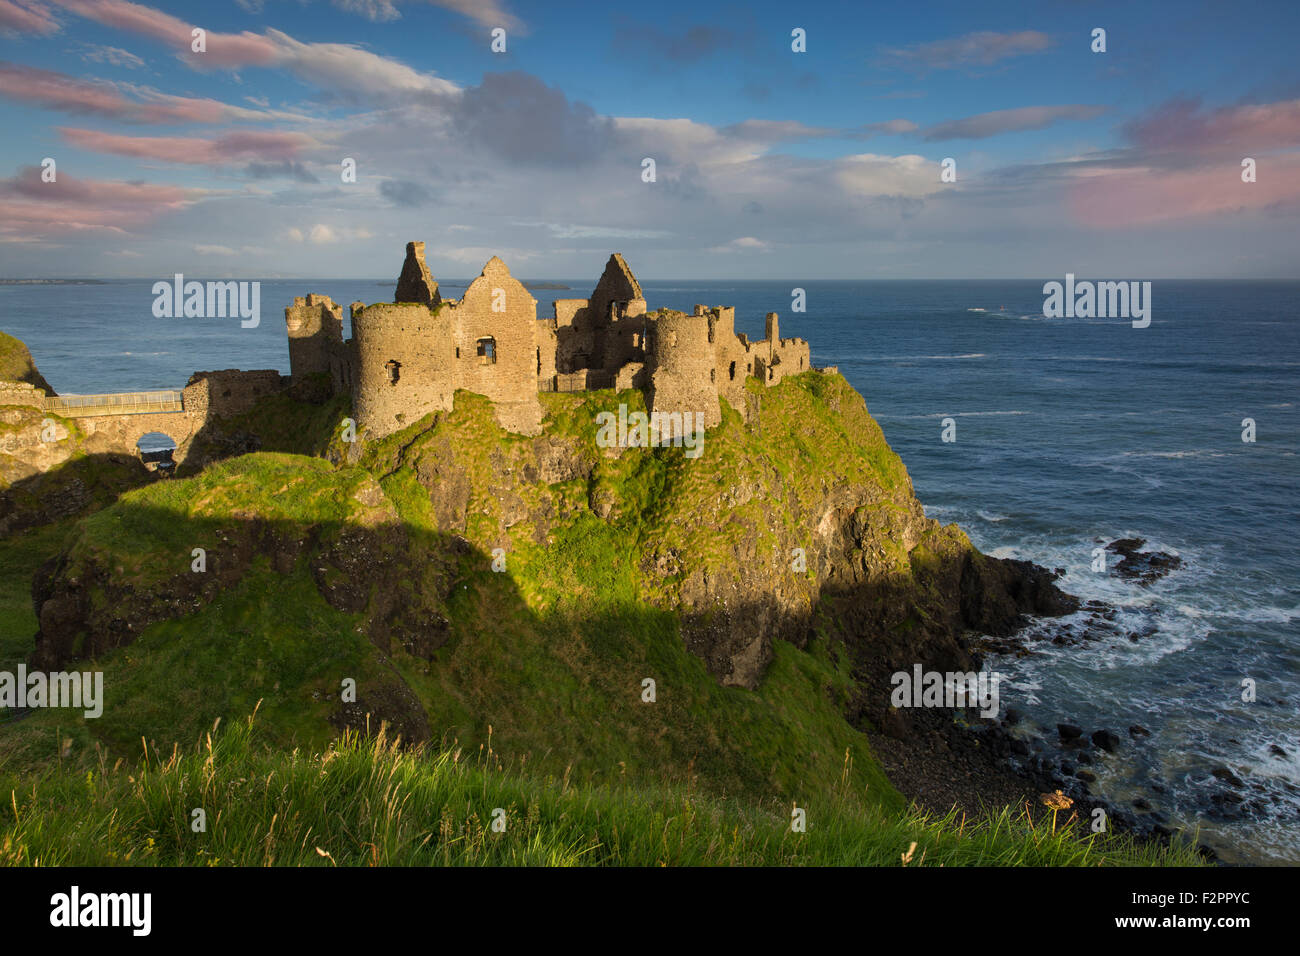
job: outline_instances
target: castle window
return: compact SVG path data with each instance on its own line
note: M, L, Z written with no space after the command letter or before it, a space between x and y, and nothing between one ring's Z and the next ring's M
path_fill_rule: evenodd
M734 381L736 372L736 362L730 362L729 371L729 379Z
M710 379L711 383L716 382L716 370L711 368L710 371Z
M395 360L390 360L384 365L389 375L391 385L396 385L400 377L400 363Z
M494 364L496 361L496 351L494 338L490 337L485 337L477 340L477 354L480 359L480 364Z

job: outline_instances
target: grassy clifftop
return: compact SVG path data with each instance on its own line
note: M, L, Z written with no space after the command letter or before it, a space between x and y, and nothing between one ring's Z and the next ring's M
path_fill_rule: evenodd
M187 779L184 760L128 780L108 769L114 760L191 745L218 719L237 723L260 705L257 734L216 745L233 777L299 780L397 773L406 792L438 799L464 835L500 805L536 824L535 853L568 861L658 862L644 836L685 802L699 811L678 837L705 840L705 849L670 852L671 862L877 862L905 852L905 833L930 833L938 862L1095 860L1070 849L1034 850L1035 831L1005 817L977 843L907 815L862 732L888 694L876 681L882 667L970 663L963 630L1005 627L1043 595L975 551L960 531L926 519L905 471L857 394L837 376L807 373L771 389L754 384L749 421L729 408L694 460L680 448L598 448L596 414L643 406L638 392L547 395L545 433L530 439L500 430L485 399L461 392L454 408L377 442L332 442L323 458L263 451L217 463L193 478L152 483L61 532L67 545L34 575L35 667L103 669L106 701L100 719L54 710L35 712L0 734L0 772L31 801L0 814L23 848L17 860L104 861L94 842L122 855L152 834L159 862L199 862L194 845L171 839L157 800ZM104 827L96 841L37 835L29 822L70 800ZM824 842L811 854L782 838L792 803L861 852L855 861ZM437 839L411 847L395 837L416 824L395 820L380 862L440 861L437 854L470 852ZM383 722L420 754L330 746L341 732L374 730ZM338 862L366 862L344 811L323 848ZM257 862L246 831L204 851L225 861ZM541 861L517 846L508 853L484 849L459 862ZM252 828L254 809L232 790L227 813ZM1138 851L1105 842L1110 861L1138 861ZM473 789L500 793L491 807L466 800ZM76 794L62 781L89 773L92 784ZM31 788L56 757L65 771ZM483 760L471 773L448 754ZM312 860L284 846L279 862Z
M57 394L37 369L26 345L20 340L0 331L0 382L20 382L30 384L45 391L48 396Z

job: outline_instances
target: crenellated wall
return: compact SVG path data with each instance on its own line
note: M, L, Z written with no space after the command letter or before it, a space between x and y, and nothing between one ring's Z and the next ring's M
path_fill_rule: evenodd
M327 296L311 294L304 297L296 297L292 305L284 309L290 357L291 375L295 384L314 374L331 372L342 344L342 309Z

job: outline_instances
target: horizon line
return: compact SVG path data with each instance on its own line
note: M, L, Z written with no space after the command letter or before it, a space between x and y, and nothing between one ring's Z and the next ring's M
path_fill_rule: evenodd
M701 278L667 276L656 279L641 280L643 285L669 282L948 282L1056 281L1056 276L937 277L933 276L901 277L769 277L763 278L722 276ZM63 282L166 281L155 274L146 276L22 276L0 277L0 284ZM1119 279L1112 281L1260 282L1300 282L1300 276L1151 276ZM382 277L354 276L350 277L328 276L278 276L241 279L233 275L208 277L201 281L260 281L365 282L390 283L398 280ZM577 281L577 277L553 276L513 277L520 282ZM479 276L449 276L437 281L441 284L466 279L471 282ZM1089 273L1070 273L1085 280L1091 279Z

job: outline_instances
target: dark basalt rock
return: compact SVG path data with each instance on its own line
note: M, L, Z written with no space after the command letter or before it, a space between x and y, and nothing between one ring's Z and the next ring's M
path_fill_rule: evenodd
M1225 767L1218 767L1212 771L1212 776L1221 781L1238 788L1242 787L1246 784L1238 776L1229 769Z
M1152 552L1144 552L1140 550L1146 543L1144 538L1127 538L1114 540L1106 546L1106 550L1121 556L1121 560L1114 566L1114 571L1121 577L1137 580L1139 584L1146 586L1182 566L1182 560L1180 556L1158 551Z
M1118 749L1121 742L1121 738L1113 732L1108 730L1098 730L1091 735L1092 742L1099 748L1109 753L1113 753Z

